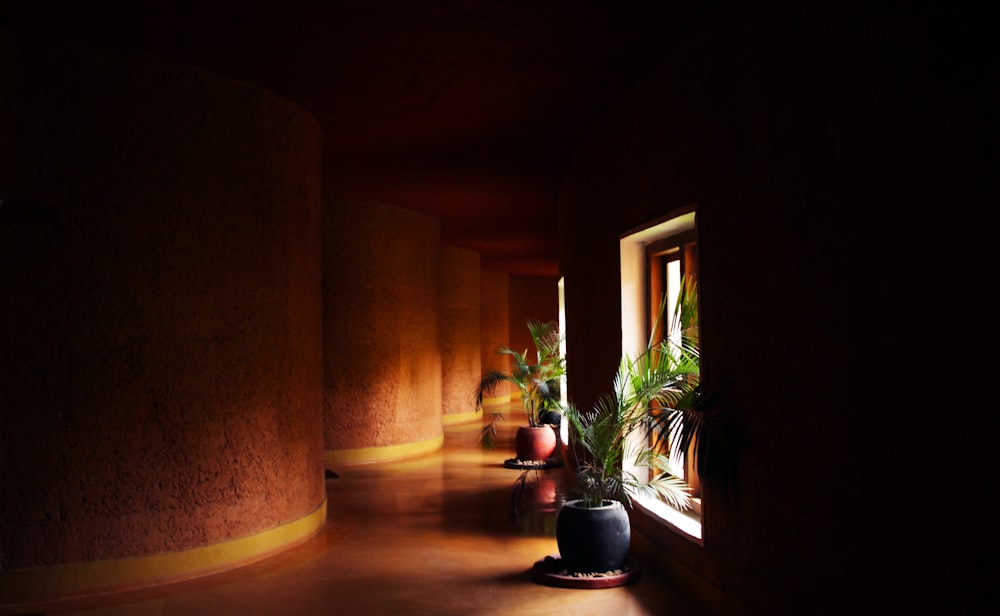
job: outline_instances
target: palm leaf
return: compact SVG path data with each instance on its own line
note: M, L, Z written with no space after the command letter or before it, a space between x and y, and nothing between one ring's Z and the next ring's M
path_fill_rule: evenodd
M482 449L487 451L492 450L496 447L497 437L497 425L504 420L503 415L499 413L493 413L491 421L486 424L481 430L479 442Z
M679 509L690 508L690 489L684 480L669 473L669 457L661 453L664 439L669 445L669 452L706 451L697 436L704 429L704 417L695 410L699 401L700 363L697 306L698 297L696 283L689 277L679 291L676 310L667 336L661 341L650 338L644 351L635 357L623 356L614 378L611 394L601 397L592 410L584 413L571 404L566 410L575 441L588 456L584 464L577 464L579 487L587 504L597 505L606 497L616 498L629 505L629 492L652 494ZM655 476L647 482L622 468L625 459L634 460L636 466L651 469ZM653 437L636 446L627 439L635 430ZM656 332L667 302L663 301L652 331Z
M565 362L561 354L561 337L554 322L543 323L531 321L527 324L535 349L536 363L529 362L527 350L520 352L505 345L498 348L498 353L510 357L511 368L509 373L492 370L485 372L476 389L476 407L481 408L485 396L491 393L502 383L511 383L518 389L522 406L530 426L538 426L543 412L561 409L560 379L565 373ZM484 427L480 441L485 449L495 446L496 424L501 415L495 412L493 419Z
M475 400L477 408L481 407L485 397L495 391L496 387L505 382L512 382L512 377L502 372L494 370L490 370L484 374L477 386L475 394Z

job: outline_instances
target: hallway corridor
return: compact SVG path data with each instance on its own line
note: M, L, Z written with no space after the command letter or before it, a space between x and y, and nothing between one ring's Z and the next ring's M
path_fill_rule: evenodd
M653 570L645 569L639 579L623 587L595 590L555 588L533 583L530 571L533 562L557 552L554 529L557 506L566 498L561 468L526 473L524 493L513 490L522 472L502 466L513 453L512 436L520 421L516 414L503 423L499 448L485 453L477 448L478 424L446 427L444 450L420 458L336 469L338 477L327 479L328 521L323 531L313 539L273 557L233 571L176 584L66 602L30 613L116 616L313 615L438 614L456 616L487 614L519 615L701 615ZM541 494L541 506L528 504L532 494Z

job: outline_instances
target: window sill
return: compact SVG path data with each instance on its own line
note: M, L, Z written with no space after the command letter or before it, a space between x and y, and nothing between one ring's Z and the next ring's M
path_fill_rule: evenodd
M654 520L661 522L679 534L695 542L700 544L702 540L701 503L699 498L691 512L684 512L677 510L663 502L652 498L635 496L633 500L635 508Z

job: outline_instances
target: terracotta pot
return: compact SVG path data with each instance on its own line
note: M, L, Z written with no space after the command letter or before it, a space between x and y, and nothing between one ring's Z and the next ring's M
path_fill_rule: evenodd
M557 544L563 564L569 571L584 573L606 572L622 568L626 561L630 544L630 523L628 514L621 502L610 500L602 507L585 508L580 500L567 501L557 516L556 527Z
M518 460L533 461L548 460L554 456L557 444L557 436L552 427L546 425L537 427L523 426L518 429L516 435L516 454Z

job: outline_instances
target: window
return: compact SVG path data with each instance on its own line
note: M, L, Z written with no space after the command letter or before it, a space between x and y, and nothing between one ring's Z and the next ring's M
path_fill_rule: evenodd
M686 277L698 281L697 237L694 206L689 206L643 228L628 233L620 239L622 323L622 352L634 356L645 348L650 334L662 339L666 325L671 322L679 289ZM682 456L672 460L675 475L685 478L691 486L695 504L691 511L681 512L661 502L637 499L639 506L696 540L702 538L700 486L692 465ZM661 308L661 298L667 301L657 332L651 332ZM640 476L644 473L648 476L648 469L628 469Z
M674 345L681 345L681 332L669 332L669 325L673 323L678 310L677 301L685 281L697 282L697 243L693 232L685 232L651 242L646 247L648 288L647 299L649 314L646 335L658 342L670 333ZM692 489L694 513L700 513L701 500L700 483L693 463L680 451L671 461L671 473L686 480Z

